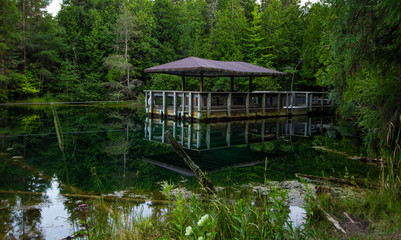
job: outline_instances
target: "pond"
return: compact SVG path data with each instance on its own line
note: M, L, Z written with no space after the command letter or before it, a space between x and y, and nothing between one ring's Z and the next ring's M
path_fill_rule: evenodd
M311 146L323 146L353 155L360 155L359 143L352 124L327 117L311 118L307 117L285 118L219 123L192 124L172 121L146 118L142 108L95 106L70 106L56 105L57 113L63 135L64 157L60 150L55 127L53 114L50 106L1 106L0 111L0 188L0 239L63 239L78 230L77 206L84 203L89 205L96 217L108 219L113 209L120 209L121 214L128 219L137 216L161 216L165 210L164 197L160 191L160 185L164 180L196 192L199 187L197 181L192 172L164 140L164 131L169 130L201 169L205 170L216 187L237 187L251 183L262 183L267 179L277 181L296 179L295 173L336 177L353 176L364 179L378 176L378 169L340 154L322 151ZM102 208L97 205L107 206Z

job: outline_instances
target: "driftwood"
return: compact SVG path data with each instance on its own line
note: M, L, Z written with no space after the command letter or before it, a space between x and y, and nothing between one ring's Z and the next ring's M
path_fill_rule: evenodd
M211 181L206 177L206 174L201 171L201 170L191 159L185 152L183 148L178 143L176 140L169 131L165 131L165 137L169 142L171 146L175 151L185 162L190 168L198 179L200 183L208 192L213 193L214 191L213 185Z
M127 197L109 196L85 194L63 194L61 193L58 195L71 198L90 199L101 199L118 201L122 201L133 202L131 201L140 202L147 202L149 201L153 203L164 204L168 202L168 200L159 200L146 198L134 197ZM4 190L0 190L0 194L14 194L25 195L42 196L46 194L43 192L30 192L24 191Z
M307 175L298 173L295 173L296 177L305 179L322 181L326 181L336 183L349 185L354 186L363 187L367 187L371 186L367 184L363 181L361 180L353 180L340 178L330 177L329 178L325 177L311 175Z
M321 210L325 215L327 220L331 222L336 228L342 232L342 233L347 234L347 232L341 227L340 223L336 220L324 210L319 206Z
M356 160L363 162L367 162L376 164L384 162L384 160L380 158L368 157L366 157L352 156L344 152L341 152L336 150L330 149L320 146L313 146L312 148L320 150L337 154L345 156L349 158L349 159Z
M326 219L333 224L334 227L339 231L344 234L351 234L351 235L357 232L361 233L366 234L369 232L369 221L354 218L354 220L350 215L350 214L345 211L343 211L343 215L346 217L339 217L338 220L336 219L326 211L323 208L320 203L320 201L315 200L317 204L316 205L323 213ZM317 194L317 190L315 188L315 194Z

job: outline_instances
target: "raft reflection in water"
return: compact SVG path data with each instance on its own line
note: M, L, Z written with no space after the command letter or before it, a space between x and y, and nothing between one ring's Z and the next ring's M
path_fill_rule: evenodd
M263 163L267 157L269 161L281 158L281 156L267 156L265 152L255 151L248 147L235 147L238 145L247 145L255 143L281 139L292 136L305 137L321 134L328 129L333 128L333 118L321 118L297 117L295 118L274 118L259 120L238 121L214 123L185 123L181 122L157 119L146 119L145 126L145 139L149 141L168 144L164 136L165 131L169 130L193 161L203 170L210 173L220 171L231 168L249 166ZM159 166L169 169L187 176L193 176L193 172L175 152L168 153L144 157L144 160Z
M201 151L218 148L262 142L272 140L282 139L286 137L294 136L307 137L324 133L326 129L333 129L333 118L327 117L312 117L302 116L304 117L282 118L271 118L259 120L236 121L226 122L200 123L188 123L176 121L151 118L147 118L145 122L145 139L155 142L167 143L164 136L164 132L168 130L172 133L174 137L183 148Z

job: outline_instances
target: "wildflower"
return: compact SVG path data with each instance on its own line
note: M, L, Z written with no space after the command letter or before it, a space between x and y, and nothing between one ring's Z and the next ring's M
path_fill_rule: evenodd
M86 212L88 208L88 205L86 204L80 204L77 208L79 211Z
M375 128L374 131L375 134L378 130L378 128Z
M198 240L204 240L204 238L203 237L199 237Z
M186 236L190 236L193 232L193 230L191 226L188 226L186 229L185 234Z
M202 217L198 222L197 225L200 227L204 226L211 218L209 214L207 214L203 216Z

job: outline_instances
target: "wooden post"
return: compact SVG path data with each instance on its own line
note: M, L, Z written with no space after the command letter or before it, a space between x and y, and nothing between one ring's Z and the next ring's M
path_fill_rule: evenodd
M192 120L193 115L192 117L192 112L193 108L192 101L193 99L192 92L189 92L189 99L188 103L189 102L188 106L188 110L189 118L191 118Z
M185 130L184 125L185 124L181 123L181 146L184 146Z
M162 139L162 143L165 143L165 138L164 137L166 129L166 125L167 121L162 120L162 137L161 135Z
M149 93L145 92L145 106L146 112L147 114L149 109L148 108L148 94Z
M249 133L249 122L247 119L245 126L245 135L244 133L245 137L245 143L248 144L248 140L250 139L248 139L249 135L248 137Z
M207 98L207 118L211 118L211 93L208 93Z
M162 109L163 113L162 118L167 118L166 105L167 105L166 102L166 93L167 92L163 91L163 104Z
M309 110L309 97L308 93L305 93L305 106L306 114L308 114Z
M185 91L185 75L183 75L182 78L182 83L181 90L184 91Z
M231 124L229 121L227 124L226 136L226 140L227 146L230 146L231 145L230 141L231 137Z
M266 106L266 94L264 93L262 97L262 105L261 103L262 111L262 116L265 116L266 114L266 108L265 110Z
M230 93L228 94L227 103L227 117L230 118L231 118L232 101L232 93Z
M154 92L150 91L150 106L149 109L151 118L153 114L154 103L153 102L153 93Z
M177 119L177 113L178 109L177 102L177 92L174 92L173 95L173 110L174 118ZM173 134L175 134L174 132Z
M234 92L234 78L235 77L231 76L230 81L230 91L233 92Z
M279 92L277 95L277 115L279 116L280 115L281 107L281 95Z
M265 126L266 120L264 119L262 120L261 129L261 138L262 142L264 142L265 136Z
M291 114L293 112L293 108L296 103L296 93L292 92L291 95Z
M151 142L153 135L153 118L150 118L149 123L148 130L149 128L148 134L149 132L149 138L148 138Z
M321 99L321 111L325 110L324 109L324 94L321 94L320 101Z
M173 124L173 137L176 138L177 136L176 137L177 129L177 121L174 121Z
M207 149L210 149L211 139L210 140L211 134L211 129L210 124L207 124L206 133L206 145Z
M286 96L286 103L287 115L289 112L289 96L287 91Z
M250 103L249 98L249 93L247 93L246 98L246 117L249 117L249 101Z
M182 114L181 118L183 121L185 114L185 94L183 91L181 100Z
M200 92L203 92L204 90L204 86L203 82L204 78L203 73L202 71L200 74Z
M144 136L145 140L148 136L148 121L149 121L147 117L146 117L145 121L144 132L145 135Z
M313 110L313 93L312 93L308 96L310 97L309 106L310 109L309 110L311 113Z
M190 148L191 148L192 144L192 125L194 124L189 124L188 127L188 132L187 143L187 147Z
M185 152L184 150L177 142L174 138L169 131L166 131L165 136L170 143L171 146L180 157L182 157L185 162L190 168L198 179L203 187L208 191L212 193L214 192L213 184L212 183L201 170L190 158Z
M197 125L196 134L197 144L196 142L197 146L197 149L200 149L201 145L201 128L199 123Z
M252 86L253 76L250 76L249 81L249 92L252 92L253 88L252 90Z
M198 110L197 119L201 119L201 114L202 116L201 111L202 97L200 93L198 95Z

